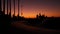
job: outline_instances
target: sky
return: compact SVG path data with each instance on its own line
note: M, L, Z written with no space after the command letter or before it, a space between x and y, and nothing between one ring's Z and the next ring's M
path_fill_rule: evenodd
M22 16L26 17L27 18L32 18L36 17L37 14L41 13L43 15L44 13L44 15L49 17L53 16L56 17L60 17L60 1L58 0L21 0L19 1L20 5L19 3L20 8L19 6L20 11L19 9L20 13L19 15L21 16L21 12L22 14L23 12ZM18 0L15 0L15 12L16 10L15 14L17 17L18 11ZM14 7L13 0L11 2L12 7L11 5L12 16L14 12ZM7 10L6 8L5 10ZM7 6L6 5L6 7L7 7ZM9 10L9 9L8 8L8 10Z

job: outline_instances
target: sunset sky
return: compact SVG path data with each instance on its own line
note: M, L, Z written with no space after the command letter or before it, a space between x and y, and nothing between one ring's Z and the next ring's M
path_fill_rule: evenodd
M56 0L20 0L20 16L22 11L23 15L22 16L30 18L28 17L32 17L31 18L36 16L36 15L40 13L45 15L46 16L51 17L52 16L56 17L60 17L60 1ZM19 1L15 0L16 2L15 1L16 5L15 4L16 11L15 9L16 12L16 16L18 13L18 2ZM12 12L12 16L14 12L14 9L13 0L12 0L11 4L12 4L11 10ZM6 8L6 10L7 10L7 9Z

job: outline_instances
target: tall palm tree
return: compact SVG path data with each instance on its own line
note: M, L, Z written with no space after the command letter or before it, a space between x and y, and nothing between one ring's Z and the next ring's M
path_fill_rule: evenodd
M0 11L1 9L1 0L0 1Z
M10 11L9 14L11 18L11 0L10 0L9 5L10 3Z
M15 0L13 0L14 4L14 17L15 15Z
M8 14L8 0L7 1L7 16Z
M5 0L3 0L3 12L5 15Z

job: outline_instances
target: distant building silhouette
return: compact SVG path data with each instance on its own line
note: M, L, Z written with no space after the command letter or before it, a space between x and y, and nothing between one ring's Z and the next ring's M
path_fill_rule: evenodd
M39 16L41 16L41 13L39 13Z

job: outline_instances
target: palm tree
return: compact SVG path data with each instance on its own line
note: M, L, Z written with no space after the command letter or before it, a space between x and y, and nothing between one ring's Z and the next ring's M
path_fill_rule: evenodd
M3 12L5 15L5 0L3 0Z
M0 11L1 9L1 0L0 1Z

